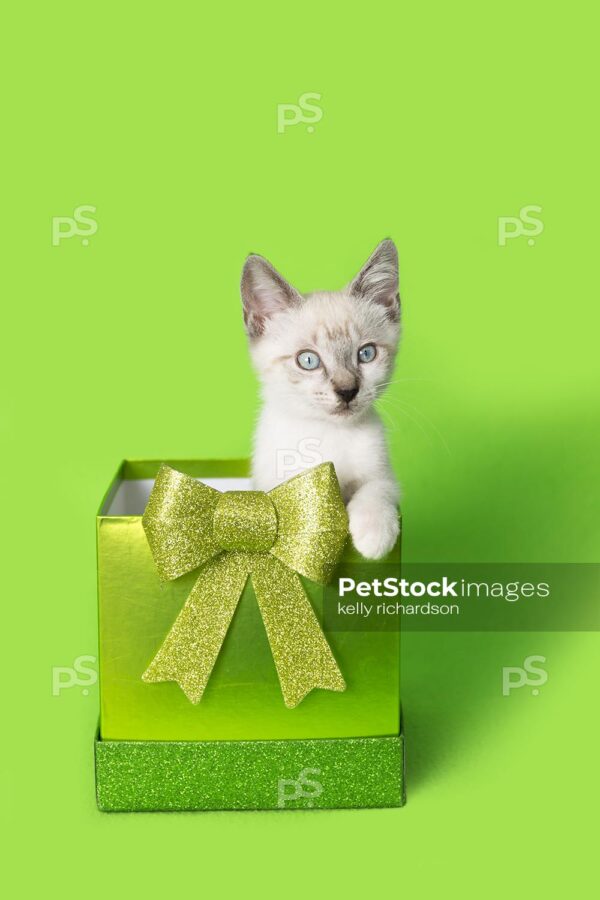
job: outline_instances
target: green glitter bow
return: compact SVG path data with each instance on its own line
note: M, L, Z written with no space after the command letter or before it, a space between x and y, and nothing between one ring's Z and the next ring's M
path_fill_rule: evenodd
M171 580L200 567L199 577L164 642L143 676L145 682L176 681L193 704L201 699L248 577L251 577L275 663L286 707L295 708L314 687L343 692L346 685L300 580L299 574L322 584L330 578L342 552L348 532L348 519L332 463L324 463L295 477L269 492L242 491L220 492L165 465L159 470L142 522L160 577Z

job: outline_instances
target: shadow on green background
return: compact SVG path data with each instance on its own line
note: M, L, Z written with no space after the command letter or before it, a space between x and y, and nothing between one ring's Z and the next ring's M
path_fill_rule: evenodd
M494 424L486 417L461 422L462 443L459 454L446 453L427 479L429 508L424 512L415 495L406 497L404 505L403 561L501 562L586 562L595 557L597 533L593 505L596 463L588 451L594 434L592 421L583 411L546 420L524 415L499 416ZM554 667L577 651L578 633L538 632L465 633L460 631L444 633L406 631L402 639L402 688L407 750L407 782L409 794L436 780L445 768L461 768L474 751L494 742L497 726L513 699L502 695L502 667L521 666L529 655L544 655ZM431 426L426 438L433 436L434 451L439 450L439 437ZM432 495L437 486L444 501L436 503ZM531 695L531 688L525 686L522 693Z

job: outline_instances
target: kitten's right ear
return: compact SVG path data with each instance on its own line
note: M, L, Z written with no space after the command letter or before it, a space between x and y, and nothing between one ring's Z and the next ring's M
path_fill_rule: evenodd
M250 338L259 337L264 331L266 321L277 314L302 301L302 297L274 268L267 260L258 255L252 255L247 258L242 273L241 286L244 320L247 333Z
M361 270L351 283L349 287L350 293L355 296L377 304L384 308L388 317L396 323L400 317L400 310L398 260L398 253L394 243L390 238L382 241L371 255Z

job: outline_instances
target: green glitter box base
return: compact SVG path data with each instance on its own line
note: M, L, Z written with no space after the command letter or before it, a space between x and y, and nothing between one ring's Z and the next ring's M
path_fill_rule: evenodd
M222 810L320 809L386 807L398 807L404 804L404 738L401 732L398 736L356 738L253 741L107 741L96 738L95 747L97 800L99 809L108 812Z

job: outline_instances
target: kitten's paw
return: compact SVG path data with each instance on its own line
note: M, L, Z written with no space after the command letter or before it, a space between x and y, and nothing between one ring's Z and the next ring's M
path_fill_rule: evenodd
M398 513L395 507L389 506L374 508L363 503L355 504L351 501L348 506L349 526L353 543L356 549L367 559L379 559L386 555L393 548L399 533Z

